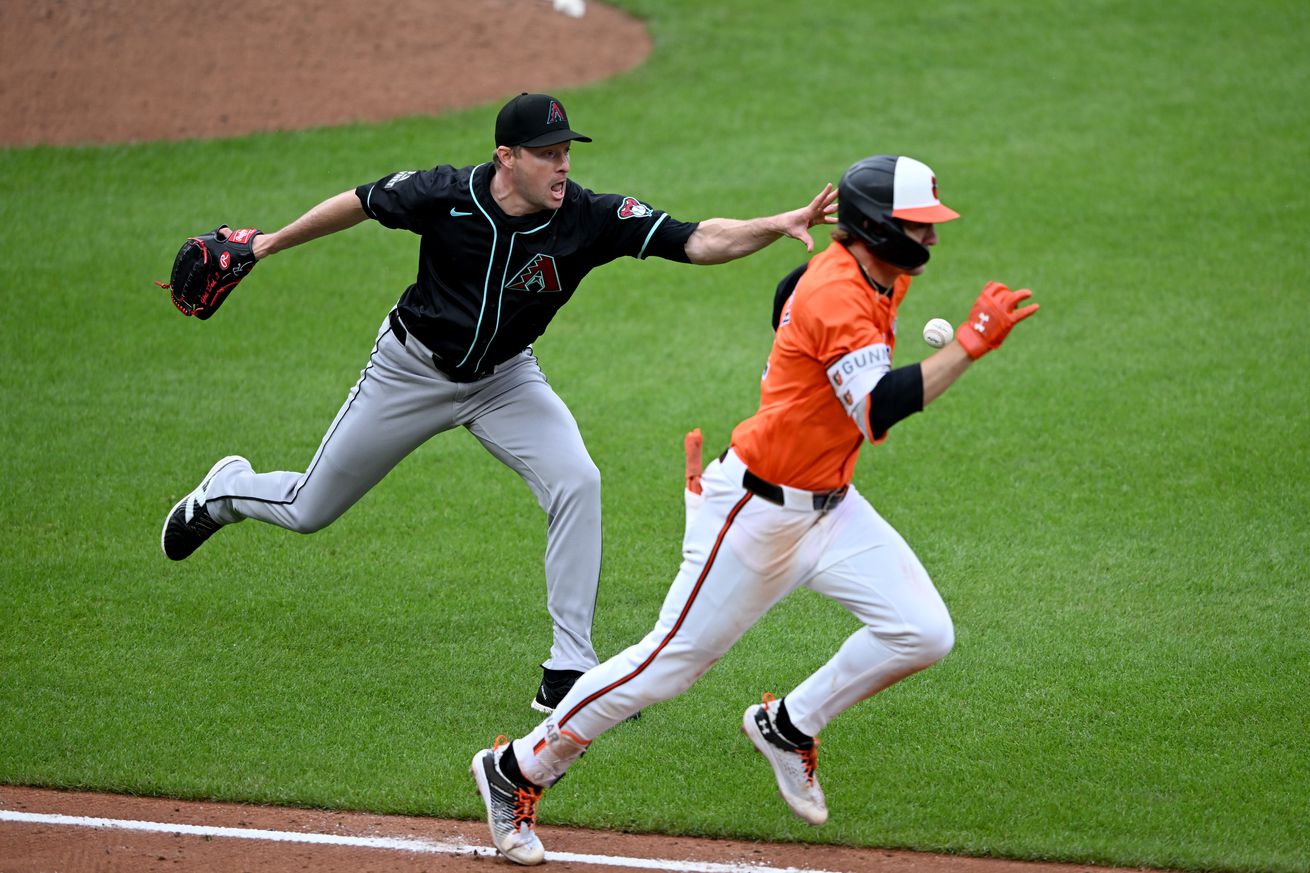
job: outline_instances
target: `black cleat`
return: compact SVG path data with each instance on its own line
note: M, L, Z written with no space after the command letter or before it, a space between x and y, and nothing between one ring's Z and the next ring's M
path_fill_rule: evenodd
M537 711L549 714L553 712L583 674L583 671L563 670L554 670L543 667L543 678L531 707ZM624 720L629 722L640 720L641 711L637 711Z
M535 698L531 705L534 710L545 713L552 713L582 675L584 671L570 670L555 670L543 667L543 677Z
M176 503L166 518L161 535L162 550L169 559L179 561L188 557L223 525L212 518L205 507L205 491L218 471L232 462L249 463L241 456L227 456L215 464L196 489Z

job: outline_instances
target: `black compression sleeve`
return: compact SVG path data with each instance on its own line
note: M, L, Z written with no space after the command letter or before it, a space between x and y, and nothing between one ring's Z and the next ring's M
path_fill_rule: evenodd
M916 364L891 370L878 381L869 397L869 423L874 439L881 439L891 427L903 419L923 410L923 379L920 365Z
M776 288L772 314L772 325L774 332L778 330L783 309L787 300L791 295L808 266L808 261L795 269L781 280Z

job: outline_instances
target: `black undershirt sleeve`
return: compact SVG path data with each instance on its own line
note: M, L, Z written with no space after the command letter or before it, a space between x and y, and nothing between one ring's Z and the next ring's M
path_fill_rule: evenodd
M892 426L907 417L923 410L923 381L920 363L891 370L879 380L869 395L869 426L875 440L882 438Z
M779 283L776 288L772 312L772 325L774 332L778 330L782 312L787 300L791 295L808 266L808 262L802 264L784 277Z

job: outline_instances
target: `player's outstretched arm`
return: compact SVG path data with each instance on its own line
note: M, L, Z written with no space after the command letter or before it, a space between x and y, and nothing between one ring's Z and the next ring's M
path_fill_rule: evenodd
M829 183L809 204L796 210L748 220L713 218L702 221L686 243L686 253L692 263L705 265L723 263L754 253L784 236L797 239L804 243L808 251L813 251L813 240L808 231L812 226L836 223L836 190Z
M972 364L973 360L956 341L952 341L920 363L923 389L923 406L925 407L943 394L951 385L955 383Z
M290 224L275 232L256 237L253 248L257 260L274 253L350 227L363 221L367 216L357 195L353 189L328 199L314 207Z

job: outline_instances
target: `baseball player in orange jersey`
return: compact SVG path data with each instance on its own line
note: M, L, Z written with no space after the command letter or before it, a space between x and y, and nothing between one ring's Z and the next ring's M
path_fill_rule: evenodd
M880 444L894 424L935 400L977 359L1000 346L1012 327L1038 310L1035 304L1019 307L1032 293L988 282L954 340L919 364L892 369L897 309L937 240L936 225L959 216L940 202L932 170L913 158L880 154L855 163L842 177L834 243L782 282L774 343L763 378L759 410L733 431L730 448L694 476L699 433L688 434L688 519L681 567L667 595L654 628L644 639L583 675L550 716L523 738L481 750L470 767L486 806L493 842L504 855L521 864L539 864L545 852L534 830L537 801L604 731L644 708L683 692L708 669L776 602L803 585L843 604L862 623L828 662L780 700L768 694L742 714L742 730L772 767L781 795L795 815L816 826L827 820L828 808L816 774L819 733L834 717L862 700L943 658L953 646L953 625L946 607L913 550L850 483L862 443Z

